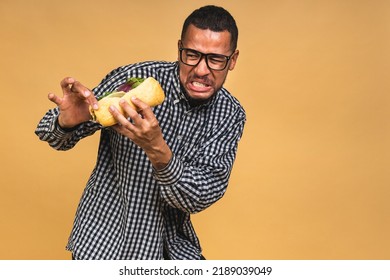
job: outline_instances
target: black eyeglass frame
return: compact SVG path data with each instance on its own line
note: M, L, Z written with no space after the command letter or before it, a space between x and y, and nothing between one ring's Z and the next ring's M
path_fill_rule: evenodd
M205 58L205 61L208 68L215 71L221 71L225 70L230 60L235 53L235 51L229 56L224 55L220 54L212 53L203 53L199 51L189 48L184 48L181 42L180 43L181 46L179 47L180 55L180 59L183 64L190 66L196 66L201 62L203 57ZM209 66L208 59L209 56L215 56L224 57L226 60L225 66L221 69L215 69ZM200 55L199 61L195 64L189 64L183 61L182 55L183 51L191 51Z

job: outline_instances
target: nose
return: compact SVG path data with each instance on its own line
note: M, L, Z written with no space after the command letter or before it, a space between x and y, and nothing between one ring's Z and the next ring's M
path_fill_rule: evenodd
M206 62L206 58L207 57L203 56L196 67L195 68L195 73L199 76L204 76L210 73L210 70Z

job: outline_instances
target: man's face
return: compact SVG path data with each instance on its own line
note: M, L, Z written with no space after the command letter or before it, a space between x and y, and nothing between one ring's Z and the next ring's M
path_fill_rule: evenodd
M197 66L189 66L181 62L179 53L178 60L180 64L180 82L185 89L190 99L199 102L206 101L216 93L224 84L228 71L234 69L238 56L238 50L232 55L233 50L230 49L230 34L228 31L218 32L214 32L210 30L204 30L197 28L193 25L190 25L187 30L185 36L181 42L179 40L179 47L191 49L207 54L210 53L219 54L227 56L233 55L232 56L224 70L220 71L210 69L207 65L204 56Z

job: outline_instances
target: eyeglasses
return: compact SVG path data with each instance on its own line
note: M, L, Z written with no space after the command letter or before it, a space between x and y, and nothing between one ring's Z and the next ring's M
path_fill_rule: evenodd
M206 64L210 69L218 71L221 71L225 69L234 52L229 56L227 56L219 54L210 53L206 54L193 49L185 48L181 45L181 47L179 47L180 54L180 58L181 62L189 66L196 66L199 64L203 57L205 57Z

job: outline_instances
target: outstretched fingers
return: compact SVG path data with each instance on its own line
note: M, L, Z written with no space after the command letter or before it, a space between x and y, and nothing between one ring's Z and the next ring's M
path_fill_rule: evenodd
M64 93L70 93L71 91L71 89L72 85L77 81L73 78L71 77L67 77L62 80L61 79L60 85Z
M67 77L62 80L60 84L63 91L64 96L67 95L73 95L78 98L81 99L86 100L93 108L93 109L97 110L99 106L98 107L98 102L96 98L89 89L82 84L74 78L70 77Z
M53 93L49 93L48 95L48 99L52 102L56 104L58 106L60 106L63 100L63 99Z

